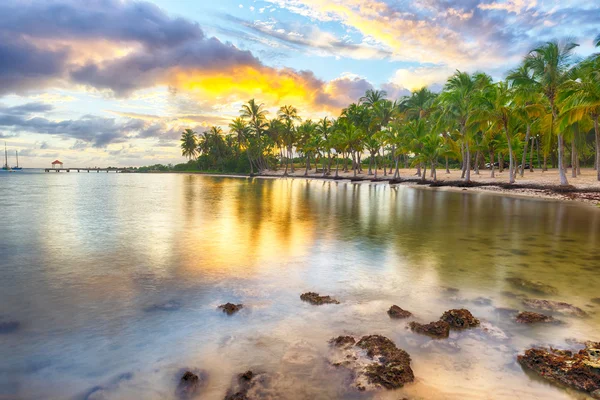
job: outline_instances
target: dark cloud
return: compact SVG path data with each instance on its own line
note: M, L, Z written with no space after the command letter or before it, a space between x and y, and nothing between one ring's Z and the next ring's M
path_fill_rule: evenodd
M151 48L176 46L191 40L202 40L205 36L197 24L181 18L171 18L155 5L148 2L136 2L117 0L36 0L24 2L20 0L3 0L0 6L0 31L19 32L32 36L50 39L96 39L101 38L106 40L139 42Z
M31 88L35 88L64 77L67 66L66 62L68 53L68 49L63 49L45 50L37 47L18 36L13 34L9 34L0 30L0 94L11 92L20 92ZM5 13L0 20L4 18Z
M241 65L259 66L260 62L248 51L242 51L231 45L222 43L216 38L185 43L179 46L155 50L151 52L143 51L136 52L116 60L112 60L99 64L92 63L71 72L71 78L76 82L92 86L96 88L110 89L118 95L126 95L137 89L150 87L160 83L167 83L171 76L176 70L198 71L217 71Z
M340 108L344 107L351 103L356 102L364 95L367 90L373 89L373 86L370 82L363 78L354 76L346 76L333 80L328 83L325 89L320 91L315 100L315 103Z
M22 92L32 88L39 88L65 80L69 80L101 89L110 89L118 95L126 95L135 90L166 83L175 71L195 71L218 70L240 65L258 66L261 62L249 52L240 50L215 38L207 38L197 24L181 18L172 18L151 3L114 0L35 0L27 2L12 0L4 0L0 6L0 93ZM79 47L86 41L95 40L116 43L131 42L142 46L124 57L79 65L74 60L81 54Z
M4 114L13 115L24 115L34 113L42 113L47 112L53 110L53 106L49 104L41 102L33 102L11 107L5 107L2 105L0 105L0 113Z

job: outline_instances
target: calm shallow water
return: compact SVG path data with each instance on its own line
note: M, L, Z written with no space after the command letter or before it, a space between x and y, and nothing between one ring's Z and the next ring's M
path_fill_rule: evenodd
M47 399L83 399L96 388L93 399L172 399L181 368L205 369L210 375L202 399L222 399L234 375L249 369L280 374L272 398L307 399L345 398L508 399L585 399L581 394L557 388L525 373L514 360L517 354L531 345L551 344L561 348L573 347L570 338L600 340L600 307L589 300L600 295L600 210L576 204L378 185L296 180L273 180L205 177L192 175L24 173L0 175L0 318L21 322L18 331L0 334L0 398ZM327 365L328 339L341 334L376 334L384 334L412 355L416 382L397 392L361 393L348 389L348 375ZM505 331L509 340L493 339L478 329L452 334L449 340L435 342L406 330L406 321L390 320L385 311L394 303L412 312L421 323L436 320L446 309L463 307ZM496 308L524 309L519 300L506 292L569 302L591 313L589 318L560 317L566 324L555 326L518 326ZM539 296L517 290L504 279L515 276L540 281L557 287L557 296ZM316 307L299 301L299 295L309 290L335 296L342 304ZM227 301L244 303L247 307L230 318L215 309ZM451 295L444 287L460 289Z

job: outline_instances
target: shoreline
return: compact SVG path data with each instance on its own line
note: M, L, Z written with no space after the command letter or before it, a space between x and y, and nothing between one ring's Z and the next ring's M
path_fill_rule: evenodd
M578 187L571 185L564 187L556 184L528 183L519 183L518 181L511 185L506 182L484 180L466 183L461 180L439 180L435 182L429 179L413 178L403 178L395 179L380 176L376 179L363 173L356 177L346 174L336 177L332 175L326 176L319 174L310 173L306 176L295 174L282 175L283 173L274 172L253 175L247 174L209 173L198 171L167 171L163 172L148 172L152 173L167 173L201 175L217 177L274 179L282 178L339 181L354 183L379 183L409 187L451 191L458 192L485 193L523 198L554 200L581 203L593 206L600 207L600 183L597 187L591 186Z

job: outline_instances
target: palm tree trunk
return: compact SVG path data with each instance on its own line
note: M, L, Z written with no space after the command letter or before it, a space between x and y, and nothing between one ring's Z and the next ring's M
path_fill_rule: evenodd
M577 178L577 158L576 139L574 134L571 145L571 154L572 174L572 178Z
M564 166L564 138L562 134L558 134L558 166L561 186L565 186L569 185L566 174Z
M423 166L423 172L421 177L421 181L425 181L426 177L426 163L424 163Z
M595 159L597 175L597 180L600 181L600 136L599 117L598 115L594 115L593 117L595 133L595 134L596 155Z
M375 156L374 161L374 168L375 166L374 175L374 179L377 179L378 169L377 160L377 156Z
M449 167L449 160L448 156L445 156L445 162L446 170L446 174L450 174Z
M355 152L352 152L353 171L354 178L355 177L357 176L357 169L356 156Z
M498 154L499 171L501 174L504 170L504 160L503 155L500 151Z
M304 176L308 176L308 172L310 168L310 159L307 153L306 158L306 169L304 175Z
M494 157L494 153L491 149L490 152L490 156L491 174L491 178L495 178L495 174Z
M388 176L387 175L387 168L385 154L385 148L383 148L382 151L382 162L384 177Z
M419 163L417 164L417 168L416 175L420 177L421 177L421 163Z
M393 179L398 179L400 177L399 174L399 156L396 156L395 165L395 170L394 174Z
M533 167L533 160L534 146L534 142L535 138L532 138L531 145L529 161L529 168L530 172L534 172Z
M368 176L373 175L372 169L373 159L373 154L371 153L369 161Z
M520 171L520 176L524 178L524 172L526 160L527 150L529 141L531 125L528 122L526 129L526 133L524 146L523 150L522 161Z
M336 164L335 177L338 178L339 176L339 159L336 155Z
M431 166L433 181L436 182L437 182L437 170L436 166L434 162L433 161Z
M475 162L474 171L476 175L479 175L479 157L480 153L478 149L476 152L475 158Z
M470 153L468 140L465 140L465 154L466 158L465 169L466 169L465 182L469 182L471 181L470 176L470 170L471 166L470 161ZM465 134L465 132L464 131L463 134L463 138Z

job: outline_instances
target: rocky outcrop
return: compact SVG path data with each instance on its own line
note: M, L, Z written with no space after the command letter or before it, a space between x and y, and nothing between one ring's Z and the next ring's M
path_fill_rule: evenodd
M409 324L410 329L415 332L429 336L436 339L441 339L449 337L450 326L446 321L439 321L431 322L427 324L422 324L414 321Z
M480 325L480 321L472 315L470 311L466 309L453 309L445 312L439 320L446 322L453 329L466 329Z
M332 304L339 304L339 301L329 296L321 296L317 293L313 292L308 292L304 293L300 296L301 300L308 302L311 304L315 305Z
M357 340L349 336L342 336L329 340L334 350L334 357L332 361L333 366L349 368L353 373L355 387L360 390L370 390L379 388L394 389L402 387L406 384L414 381L414 374L410 365L411 360L409 354L395 345L390 339L380 335L368 335Z
M387 312L390 317L391 318L396 319L400 319L407 318L412 316L412 313L403 309L396 305L392 305L388 311Z
M515 321L522 324L543 323L557 323L558 321L552 317L543 314L532 312L521 312L515 317Z
M239 304L227 303L222 305L221 305L217 308L222 309L222 310L225 314L231 315L237 312L243 308L243 304Z
M541 282L528 280L523 278L515 277L507 278L506 277L506 281L510 283L512 286L521 290L536 294L553 295L557 294L558 290L554 287L550 285Z
M546 300L534 299L526 299L521 302L527 307L538 310L556 312L561 314L577 316L581 317L588 316L586 312L579 308L570 304L563 302Z
M596 399L600 399L600 343L596 342L586 342L585 348L576 353L565 350L559 350L551 348L533 348L526 350L524 354L518 356L518 362L523 366L535 372L545 379L557 383L586 392Z
M238 375L237 379L233 387L229 389L225 397L225 400L247 400L251 398L248 395L249 390L253 387L253 379L257 376L250 370Z
M205 378L204 376L200 376L190 371L186 371L180 379L179 384L176 391L177 396L182 399L189 399L194 397L197 393L201 386L204 384ZM200 375L205 375L201 373Z

